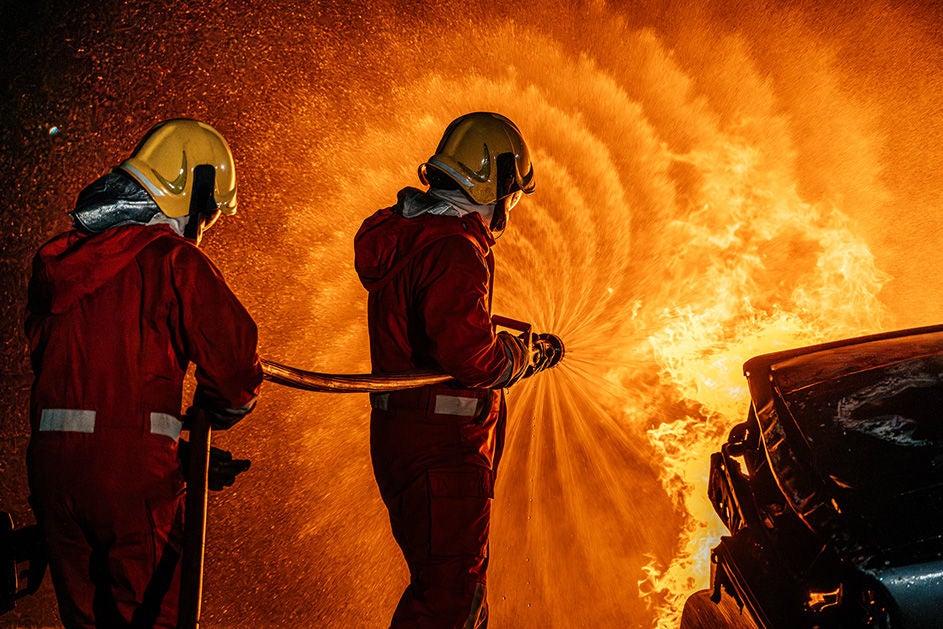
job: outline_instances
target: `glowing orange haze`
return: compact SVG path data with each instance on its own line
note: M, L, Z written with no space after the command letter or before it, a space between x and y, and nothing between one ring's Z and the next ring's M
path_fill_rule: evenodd
M513 212L508 232L498 244L495 312L531 322L564 338L568 356L560 368L514 388L507 454L499 475L493 532L489 596L496 627L674 627L685 595L708 584L708 551L722 531L706 499L708 458L748 409L742 361L766 351L933 321L942 303L919 265L939 261L938 249L912 243L941 226L940 147L923 145L925 137L940 138L940 42L904 11L792 12L757 14L659 13L648 22L635 13L591 3L579 9L535 9L510 20L459 25L462 38L432 27L410 37L378 35L368 59L384 70L404 66L399 81L382 95L363 77L364 112L345 114L354 131L337 129L329 101L300 101L286 117L297 137L318 138L316 157L296 168L301 181L318 181L312 197L287 201L291 263L307 292L275 314L260 313L264 352L272 359L327 371L367 370L364 294L352 272L351 240L363 216L392 202L399 187L416 184L414 166L428 157L446 123L461 112L498 110L518 122L534 151L538 190ZM294 476L274 506L244 492L216 507L220 523L211 542L206 611L219 623L285 618L341 626L382 626L407 580L368 470L366 400L289 392L268 387L269 411L304 429L286 449ZM231 548L242 548L244 561L277 560L266 578L283 586L261 584L245 601L232 590ZM286 341L275 321L286 312L299 331ZM283 593L296 585L310 594L302 601ZM267 524L243 524L241 518L259 513ZM244 295L261 288L246 281Z

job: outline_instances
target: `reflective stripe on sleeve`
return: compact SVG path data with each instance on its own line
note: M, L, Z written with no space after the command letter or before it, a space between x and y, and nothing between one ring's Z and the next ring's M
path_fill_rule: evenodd
M150 417L151 433L166 436L176 441L179 437L183 424L178 418L172 415L163 413L151 412Z
M253 396L246 404L240 407L234 408L227 408L224 412L235 415L239 415L246 414L252 411L257 401L258 396Z
M94 433L96 412L91 410L59 409L43 409L39 425L39 431L64 431L86 433Z
M478 403L479 399L477 398L446 395L436 395L434 412L437 414L442 414L472 417L477 414Z

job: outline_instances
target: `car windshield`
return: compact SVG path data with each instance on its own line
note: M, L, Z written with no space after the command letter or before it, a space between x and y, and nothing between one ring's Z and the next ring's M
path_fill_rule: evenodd
M943 531L943 356L931 356L897 362L855 372L844 371L840 375L790 390L780 385L779 393L809 449L813 468L824 478L831 479L834 498L848 524L867 545L892 555L907 556L908 561L939 556Z

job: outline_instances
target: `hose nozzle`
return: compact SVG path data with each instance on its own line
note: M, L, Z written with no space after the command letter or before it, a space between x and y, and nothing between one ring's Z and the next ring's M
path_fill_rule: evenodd
M547 333L542 333L534 335L534 346L540 355L547 357L547 362L544 369L552 368L562 360L565 354L565 348L562 339L556 335Z

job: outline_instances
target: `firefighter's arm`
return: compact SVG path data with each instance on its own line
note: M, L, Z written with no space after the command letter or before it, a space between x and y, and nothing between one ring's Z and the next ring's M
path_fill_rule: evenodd
M425 323L426 333L432 343L431 354L441 367L465 386L499 388L507 386L520 378L527 365L527 354L522 342L514 336L504 333L494 334L489 307L490 272L482 250L467 238L458 236L443 239L429 248L429 268L419 292L418 306Z
M251 317L230 289L216 268L205 255L194 247L186 247L179 250L174 266L175 288L179 302L181 331L187 358L196 364L197 386L192 406L207 412L214 428L227 429L239 421L254 408L262 380L262 370L257 351L257 328Z
M490 388L503 388L511 386L521 379L529 376L528 369L530 369L529 348L524 340L505 331L497 332L496 338L503 348L508 360L505 370L496 382L492 384Z
M502 331L497 334L498 340L504 342L506 351L509 355L509 365L505 373L499 381L493 388L513 386L519 380L528 378L554 366L563 358L563 345L559 337L551 334L537 334L533 336L531 346L521 337ZM523 365L518 371L511 368L516 365ZM511 353L515 356L514 361L510 360Z

